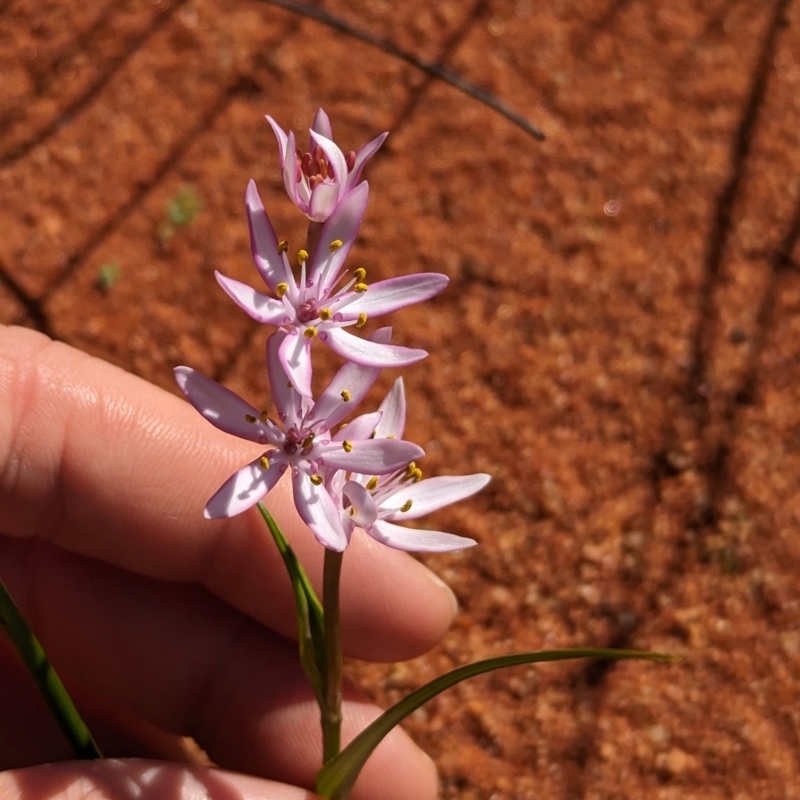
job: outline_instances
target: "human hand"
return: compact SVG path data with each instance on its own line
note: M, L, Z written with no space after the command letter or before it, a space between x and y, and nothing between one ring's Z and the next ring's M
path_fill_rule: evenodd
M31 800L100 791L102 795L150 798L161 792L198 794L286 800L311 796L298 787L310 787L321 760L318 709L296 657L294 604L285 568L257 512L214 522L203 519L202 509L210 495L233 470L253 457L253 446L214 430L185 402L121 370L26 329L0 327L0 574L76 699L107 754L163 756L179 752L179 736L192 736L218 766L235 774L177 763L129 761L77 762L21 770L17 768L70 757L6 641L0 648L0 767L14 770L0 777L0 795ZM347 549L342 580L342 631L346 656L393 662L423 653L441 638L455 611L451 592L423 566L405 554L361 536ZM352 800L423 800L436 796L435 768L398 728L377 748L353 791ZM296 516L288 488L277 486L267 503L317 586L321 575L322 549ZM345 692L343 738L346 743L380 712L350 686Z

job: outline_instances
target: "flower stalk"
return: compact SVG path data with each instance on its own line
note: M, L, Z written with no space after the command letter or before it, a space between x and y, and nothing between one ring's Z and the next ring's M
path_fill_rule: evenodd
M324 706L321 710L321 719L323 738L323 765L339 754L341 747L341 737L342 667L343 663L340 624L340 596L339 592L343 553L327 549L324 554L323 581L324 636L326 669L325 674L326 689Z

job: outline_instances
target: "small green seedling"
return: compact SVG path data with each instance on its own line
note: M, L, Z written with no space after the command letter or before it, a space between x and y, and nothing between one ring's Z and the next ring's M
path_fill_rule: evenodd
M104 293L108 292L119 280L121 272L119 264L115 261L110 261L100 265L97 271L96 280L96 286Z
M175 232L176 228L186 227L192 223L202 209L202 205L199 195L191 185L185 185L172 197L167 201L165 209L166 217L158 227L158 238L164 244L170 240Z

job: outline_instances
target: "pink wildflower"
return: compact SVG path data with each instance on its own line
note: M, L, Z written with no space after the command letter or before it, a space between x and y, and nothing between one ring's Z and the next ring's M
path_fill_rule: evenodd
M346 470L353 473L382 474L399 469L424 452L417 445L399 440L370 438L380 415L368 415L367 425L360 425L356 418L348 427L348 437L336 439L329 433L332 427L339 424L363 398L375 380L379 370L348 363L341 369L315 403L295 390L289 382L278 357L278 351L288 334L280 330L270 337L267 346L267 364L273 400L278 413L278 421L271 419L266 412L258 410L226 388L188 367L175 368L176 380L189 401L202 415L219 429L236 436L268 446L264 453L231 476L208 502L204 513L207 518L232 517L255 505L274 487L283 472L291 468L295 503L301 517L325 547L343 551L350 538L342 525L340 513L320 475L321 470ZM390 329L382 329L372 336L377 341L388 340ZM365 436L356 435L361 429Z
M313 222L323 222L329 217L340 202L357 186L365 163L380 147L389 133L383 133L355 152L345 155L332 139L330 120L323 110L319 109L314 119L310 133L309 151L302 155L296 148L294 132L285 133L270 116L266 117L274 132L278 141L284 185L289 196L298 208Z
M290 379L302 394L311 395L311 340L318 338L347 360L369 367L398 367L413 363L427 356L426 351L362 339L347 332L346 327L364 325L369 317L377 317L432 297L448 284L447 276L436 273L422 273L394 278L367 285L365 269L356 269L348 279L344 270L344 262L355 240L367 204L368 184L362 183L343 200L321 228L317 247L311 256L303 250L298 255L300 278L295 278L287 254L288 244L278 241L254 184L251 180L245 195L254 261L261 276L273 294L262 293L245 284L216 273L219 284L248 315L257 321L286 328L288 332L280 349L280 360Z

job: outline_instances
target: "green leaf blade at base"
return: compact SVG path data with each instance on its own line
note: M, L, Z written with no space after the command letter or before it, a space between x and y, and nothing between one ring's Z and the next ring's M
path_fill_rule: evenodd
M294 594L297 617L299 654L302 667L310 682L316 698L320 703L324 701L325 672L326 668L324 656L324 619L322 605L306 573L285 536L265 505L259 501L257 506L271 534L288 572Z
M528 652L493 658L460 667L430 682L412 693L385 712L356 737L341 753L326 764L317 774L315 792L327 800L345 800L361 769L373 751L386 735L407 716L443 691L468 678L502 668L537 663L585 658L626 660L639 659L671 663L677 661L676 657L658 653L600 648L581 648L560 650Z
M95 741L38 640L19 610L4 584L0 581L0 627L4 628L8 636L32 678L55 720L71 747L77 759L100 759L102 755Z

